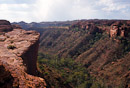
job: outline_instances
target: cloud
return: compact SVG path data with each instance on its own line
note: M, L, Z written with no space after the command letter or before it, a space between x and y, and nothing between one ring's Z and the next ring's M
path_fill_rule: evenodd
M58 21L67 20L86 19L92 19L96 18L103 19L130 19L130 1L128 0L123 1L121 0L0 0L0 19L6 19L12 21L10 22L17 21L24 21L29 22L36 21L34 22L49 21Z
M2 19L6 19L12 21L28 20L29 20L29 17L28 12L30 8L29 7L27 4L0 4L0 15L1 13L0 18Z
M30 4L35 2L35 0L0 0L0 4L17 4L15 3L20 4L26 4L24 3L28 4L26 3Z
M125 4L120 3L120 1L112 0L98 0L100 1L96 3L98 3L98 5L105 6L101 9L108 12L114 11L117 11L127 8L129 5L125 3Z
M91 4L93 4L89 2L93 0L86 0L88 1L84 0L61 0L63 1L59 0L47 0L49 1L43 0L37 0L36 6L37 5L41 7L36 9L38 10L35 9L34 14L35 12L35 16L37 16L37 20L39 16L41 18L38 20L47 20L51 21L56 20L71 20L78 19L93 18L91 17L93 13L95 13L96 10L93 9ZM46 3L46 5L43 5L43 3ZM41 14L37 14L36 12L40 13ZM85 14L86 13L88 14Z
M35 21L40 21L47 20L48 14L51 10L50 9L52 5L54 2L55 1L49 0L37 0L34 5L34 8L31 9L33 9L31 14L30 15L32 14L34 18L35 19L37 20Z

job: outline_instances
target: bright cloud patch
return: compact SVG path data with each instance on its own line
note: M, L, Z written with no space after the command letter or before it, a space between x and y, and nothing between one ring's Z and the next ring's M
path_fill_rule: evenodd
M98 4L103 6L105 6L101 9L105 11L110 11L108 12L113 11L118 11L126 8L129 7L130 4L125 4L127 3L123 4L119 1L109 0L99 0Z
M121 0L0 0L0 19L6 19L12 21L23 21L29 22L36 21L34 22L46 21L55 21L66 20L85 19L93 19L97 18L102 19L130 19L130 15L129 17L130 11L130 1L128 0L123 1Z

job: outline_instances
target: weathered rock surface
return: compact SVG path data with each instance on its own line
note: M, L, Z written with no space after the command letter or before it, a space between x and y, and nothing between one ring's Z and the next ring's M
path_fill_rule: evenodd
M14 80L12 76L11 75L11 74L7 68L6 70L2 63L0 63L0 87L3 88L12 88L13 82Z
M83 21L80 21L74 24L71 24L73 25L69 28L72 29L76 28L89 31L89 34L95 34L96 32L100 32L99 28L95 26L97 25L93 24L95 23Z
M128 35L128 34L130 31L129 32L130 29L129 23L128 25L126 22L126 24L119 22L117 22L113 24L112 25L110 29L110 37L117 37L115 36L127 37Z
M39 77L34 76L32 76L37 74L37 69L36 65L37 57L39 42L39 33L38 33L34 31L27 31L20 29L14 29L13 31L5 33L5 34L0 35L0 70L0 88L10 88L14 87L25 88L44 88L46 87L46 83L45 83L44 79L43 79ZM7 22L3 23L6 24L6 23ZM0 22L1 24L1 20Z
M6 32L14 30L13 29L9 21L4 20L0 20L0 32Z
M125 21L121 20L123 21L119 20L115 21L117 20L113 21L115 20L105 20L107 21L103 20L89 20L87 21L80 21L71 25L70 28L71 29L75 29L76 28L89 31L90 34L92 34L96 32L101 32L105 31L109 34L111 38L114 38L118 36L125 37L126 37L130 34L127 33L130 33L130 21L127 21L123 20Z

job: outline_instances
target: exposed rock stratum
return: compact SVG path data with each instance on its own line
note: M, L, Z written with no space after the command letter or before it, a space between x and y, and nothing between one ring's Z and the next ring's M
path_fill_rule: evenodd
M0 88L18 88L16 87L23 88L46 88L46 84L43 78L37 77L37 68L36 64L37 60L37 56L39 44L39 36L40 34L34 31L26 31L22 29L12 29L14 30L10 29L13 28L8 21L3 20L1 21L0 22ZM1 25L5 25L3 26L1 28Z

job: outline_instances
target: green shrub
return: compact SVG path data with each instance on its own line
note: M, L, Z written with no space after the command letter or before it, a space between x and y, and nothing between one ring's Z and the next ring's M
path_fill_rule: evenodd
M13 49L12 50L16 48L14 45L10 45L6 47L9 49Z
M48 75L48 72L45 72L44 75Z
M15 41L10 41L10 43L13 43Z
M46 56L46 54L42 54L40 53L38 57L39 68L42 70L43 69L42 65L43 66L42 64L45 64L49 67L55 70L59 73L60 73L63 78L65 79L64 84L70 83L74 85L75 88L79 88L83 87L81 88L86 88L86 84L88 87L89 88L90 88L90 87L92 83L93 82L89 80L92 79L88 73L85 67L79 63L77 63L71 58L61 58L61 59L56 56L52 56L47 54ZM49 74L48 72L44 72L43 75L47 75Z

